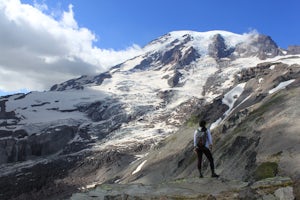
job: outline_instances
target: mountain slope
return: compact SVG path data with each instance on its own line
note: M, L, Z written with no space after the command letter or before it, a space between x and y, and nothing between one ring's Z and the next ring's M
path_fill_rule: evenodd
M244 110L224 122L224 126L232 125L229 129L220 128L214 131L216 142L214 153L218 173L223 177L219 180L215 180L207 178L202 179L194 178L198 176L196 168L195 157L192 150L192 137L194 128L184 127L176 133L158 145L145 156L132 164L126 169L121 180L117 180L119 184L101 185L92 190L85 193L74 194L71 199L111 199L119 197L146 199L158 199L162 198L169 199L206 199L210 198L223 199L248 199L252 198L257 199L261 198L278 199L294 199L293 188L296 193L299 189L299 185L296 181L299 177L299 150L298 146L299 136L297 129L299 122L298 118L293 117L299 115L299 87L295 85L286 90L268 97L262 102L255 104L246 115ZM257 166L272 162L278 164L275 178L263 179L257 176ZM292 177L294 181L289 178L283 178L279 176L287 176ZM209 178L209 168L205 176Z
M95 198L103 196L107 198L123 194L144 199L151 198L155 199L163 196L167 199L185 198L190 199L206 199L211 195L218 199L230 199L238 197L242 199L254 198L279 198L278 191L285 190L285 195L280 197L284 199L294 199L293 187L295 192L299 191L299 147L299 135L298 131L299 119L294 116L299 116L299 77L285 89L281 86L271 90L266 90L272 93L261 101L254 101L249 98L244 102L247 106L224 119L220 126L212 131L216 140L213 152L217 168L217 172L221 174L222 187L219 181L213 183L207 188L207 178L195 182L194 177L198 176L196 168L196 158L192 149L192 136L196 127L184 126L179 131L160 143L143 157L126 168L122 175L117 174L123 178L117 181L123 186L108 185L100 186L88 193L76 194L71 199L81 199L88 198L92 194ZM281 182L279 177L274 182L267 180L256 182L265 176L258 175L258 168L267 163L276 163L277 167L274 176L289 176L295 181L291 181L287 184ZM205 112L198 110L199 118L205 117L203 113L211 111L211 107L206 107ZM237 181L240 188L231 189L224 187L235 187L231 180ZM208 163L206 163L206 178L210 174ZM253 80L247 82L246 87L253 87ZM138 187L140 192L134 193L131 187ZM191 188L195 187L199 184L198 192L193 192ZM189 188L189 191L175 192L185 187ZM269 71L269 75L266 71L263 76L269 76L274 71ZM114 188L115 193L110 192L107 188ZM265 188L265 191L258 191L258 188ZM170 183L176 183L176 185L166 186ZM169 191L165 193L155 187L159 187L163 191ZM152 187L156 188L147 192ZM275 68L281 65L276 64ZM216 102L214 106L219 106ZM239 98L243 97L242 93ZM209 188L213 185L213 189Z
M265 151L270 150L267 140L262 135L267 127L255 125L261 119L266 120L269 110L274 108L259 103L270 101L286 87L295 88L287 90L287 94L296 94L284 100L291 107L291 111L283 110L287 113L294 111L293 116L298 116L293 102L297 102L297 89L299 80L300 60L296 46L287 50L280 49L270 37L257 34L240 35L224 31L213 31L202 33L187 31L179 31L169 33L149 43L144 49L144 53L112 68L106 72L95 76L85 76L54 85L49 91L0 97L0 167L1 177L0 186L8 189L0 195L6 198L37 189L46 188L53 192L53 185L60 185L61 190L72 192L86 185L102 183L107 181L153 183L158 183L164 179L180 178L184 176L195 176L195 158L185 158L192 154L191 140L194 127L183 126L188 119L204 118L210 122L216 138L216 162L222 176L242 180L250 180L259 163L269 159L263 159L277 153L281 155L279 148L266 155ZM293 150L292 156L282 156L290 166L297 166L298 162L292 162L291 158L299 155L298 149L293 149L287 141L287 148L281 152ZM278 163L283 173L297 180L299 172L297 167L294 167L296 176L288 175L288 169L283 169L283 161ZM21 188L14 188L15 183L22 185L29 180L32 182ZM297 139L298 134L293 132L292 140ZM259 112L259 116L251 117L254 112ZM290 131L295 130L296 126L292 123ZM247 125L247 120L256 126ZM244 144L242 149L234 148ZM262 113L264 107L269 108ZM277 139L286 141L286 138Z
M245 85L246 89L241 94L236 101L234 109L231 113L225 117L218 127L213 129L213 134L215 142L214 153L218 172L222 174L222 177L230 179L249 180L254 178L254 172L259 164L265 162L277 162L279 166L279 173L297 179L299 175L299 165L297 157L299 156L299 135L297 131L299 121L297 117L299 114L298 102L299 98L299 77L292 82L287 89L277 91L276 93L271 93L275 90L262 89L258 95L253 92L249 96L248 92L254 90L259 91L253 85L254 79L261 79L261 77L255 77ZM149 183L160 182L167 179L180 178L188 176L197 176L196 164L192 149L192 145L193 133L197 125L190 127L186 125L181 128L177 132L155 147L155 149L144 158L139 161L140 164L146 159L145 170L147 170L140 179ZM216 100L211 106L202 107L194 113L200 118L208 119L209 121L214 122L207 113L210 113L220 106ZM262 98L264 92L268 92L268 90L271 94ZM135 179L140 176L138 174L128 179ZM272 75L264 72L264 77Z

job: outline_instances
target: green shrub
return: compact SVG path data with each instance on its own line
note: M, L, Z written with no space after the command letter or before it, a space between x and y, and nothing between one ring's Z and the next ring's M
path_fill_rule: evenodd
M186 121L188 122L186 122L188 127L192 127L198 124L199 120L199 116L195 115L193 115Z
M261 180L266 178L275 177L277 175L278 171L278 164L275 162L265 162L261 164L260 164L255 171L254 176L255 180Z

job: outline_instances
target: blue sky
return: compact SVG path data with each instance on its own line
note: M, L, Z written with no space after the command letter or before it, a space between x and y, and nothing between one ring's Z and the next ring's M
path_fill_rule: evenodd
M103 48L123 49L135 43L143 46L151 40L171 31L178 30L193 30L197 31L224 30L236 33L244 33L254 29L263 34L270 35L277 43L280 47L285 48L289 45L296 44L300 44L300 0L294 0L222 0L120 0L89 0L85 1L81 0L45 0L35 2L43 2L53 9L61 9L66 10L69 4L72 4L76 19L79 25L91 29L97 36L99 41L95 44ZM24 3L33 3L33 0L23 0Z
M93 74L98 73L135 55L140 53L142 47L152 40L171 31L180 30L192 30L201 32L213 30L224 30L240 34L255 30L262 34L271 36L278 46L285 48L289 45L300 44L300 0L226 0L108 0L0 0L0 52L0 96L20 91L20 92L36 90L40 91L47 90L53 85L84 74Z

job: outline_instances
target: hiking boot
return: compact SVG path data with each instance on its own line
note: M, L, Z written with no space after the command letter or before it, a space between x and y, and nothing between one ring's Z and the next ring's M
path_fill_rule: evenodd
M220 175L218 175L214 173L213 173L211 177L216 178L220 177L218 176Z

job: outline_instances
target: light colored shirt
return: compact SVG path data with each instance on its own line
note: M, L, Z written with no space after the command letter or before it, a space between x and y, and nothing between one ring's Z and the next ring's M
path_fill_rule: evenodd
M212 145L212 138L211 133L209 129L207 129L207 135L205 147L209 148L210 145ZM197 142L196 144L197 138L198 129L199 130L201 130L201 127L199 127L196 131L195 129L194 136L194 147L197 147Z

